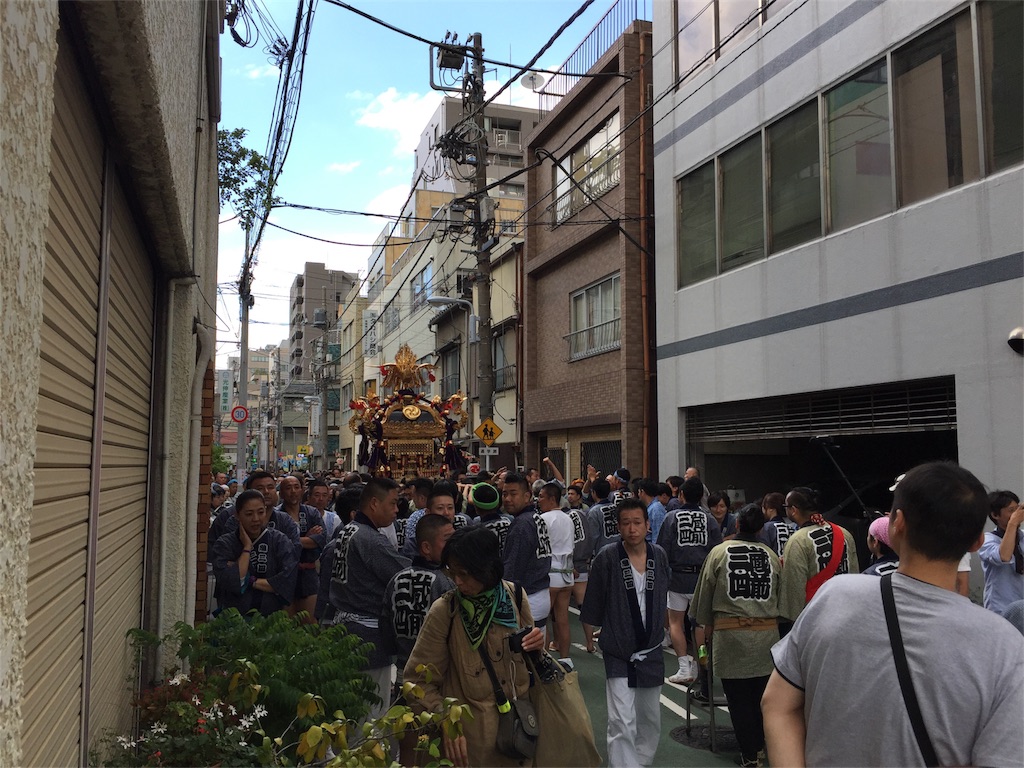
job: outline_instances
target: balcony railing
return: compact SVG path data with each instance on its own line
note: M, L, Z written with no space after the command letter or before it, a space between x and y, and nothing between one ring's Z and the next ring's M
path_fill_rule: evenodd
M579 182L579 186L572 184L571 188L556 199L555 206L556 222L560 222L568 218L589 205L592 199L598 198L618 184L620 180L620 167L619 156L615 155Z
M558 103L580 80L580 75L588 72L635 20L651 20L652 3L647 0L618 0L594 27L585 39L567 59L557 73L552 76L540 90L541 109L546 112L552 110Z
M516 365L508 365L494 370L494 389L497 391L514 388L516 385Z
M446 399L458 391L460 382L458 373L454 373L440 378L439 381L442 399Z
M570 334L564 338L568 339L570 360L576 360L600 354L620 348L621 338L620 317Z
M521 149L522 144L521 131L510 129L495 129L490 132L488 139L489 147L499 150L506 148Z

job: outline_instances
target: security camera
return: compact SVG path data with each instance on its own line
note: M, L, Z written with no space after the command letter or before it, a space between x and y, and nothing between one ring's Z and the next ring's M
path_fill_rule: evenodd
M1011 332L1007 341L1008 344L1013 351L1020 355L1024 355L1024 327L1017 327Z

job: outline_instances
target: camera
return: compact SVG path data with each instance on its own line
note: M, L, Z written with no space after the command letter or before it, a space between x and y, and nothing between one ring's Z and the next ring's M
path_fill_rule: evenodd
M512 652L521 654L524 652L522 642L525 637L532 629L532 627L526 627L528 628L523 628L510 635L508 638L509 645Z

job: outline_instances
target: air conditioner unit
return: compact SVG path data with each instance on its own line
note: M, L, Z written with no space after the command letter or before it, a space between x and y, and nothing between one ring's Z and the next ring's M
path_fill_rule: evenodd
M313 326L318 329L324 330L328 327L326 308L316 308L314 312Z

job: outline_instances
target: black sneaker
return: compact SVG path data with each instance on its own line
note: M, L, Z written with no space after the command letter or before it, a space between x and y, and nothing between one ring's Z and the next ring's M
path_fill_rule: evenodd
M695 691L690 694L693 700L701 704L707 704L710 702L710 698L706 692L699 690Z

